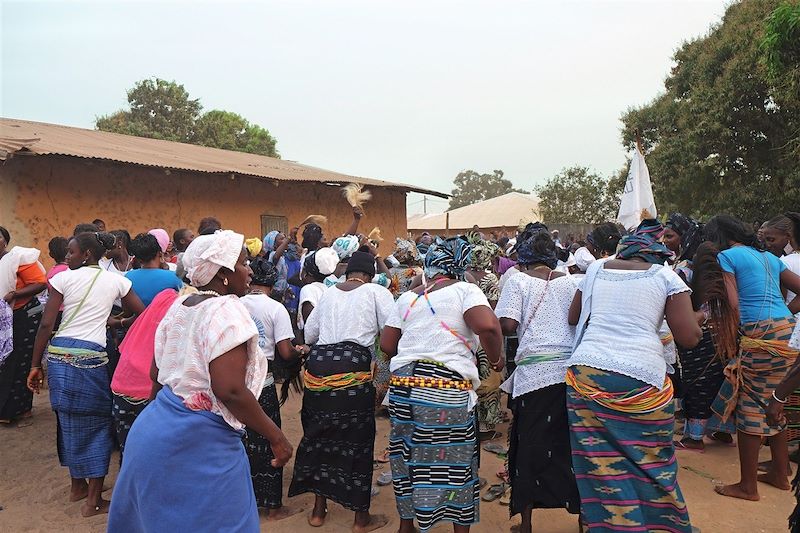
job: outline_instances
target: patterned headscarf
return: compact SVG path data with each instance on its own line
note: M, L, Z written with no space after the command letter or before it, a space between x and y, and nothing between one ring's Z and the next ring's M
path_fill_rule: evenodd
M617 250L617 257L624 259L629 259L635 257L639 257L652 264L664 264L664 262L674 258L674 254L662 243L658 241L663 233L663 227L656 219L645 219L639 226L633 234L623 237L620 241Z
M275 245L278 235L281 233L275 229L264 236L263 241L263 248L267 253L271 252L275 250Z
M303 240L303 247L311 251L315 251L318 247L323 235L322 228L318 225L314 223L309 223L304 229L302 234Z
M673 230L680 235L682 235L692 227L693 221L688 217L680 213L671 213L664 227L669 228Z
M269 287L274 286L278 278L278 272L274 266L265 257L261 257L251 262L251 268L253 272L252 277L252 283L258 285Z
M471 259L472 247L466 239L462 237L458 237L443 239L437 237L434 243L430 245L425 256L424 265L424 272L426 276L430 278L441 274L461 280L463 280L467 266L469 266Z
M481 237L480 233L472 231L467 235L467 239L472 248L471 267L481 270L487 270L492 268L495 259L500 255L502 251L496 244Z
M545 253L539 253L534 248L534 242L539 234L543 233L550 235L548 228L545 224L538 222L528 224L518 237L516 248L519 264L528 265L539 263L543 264L553 269L557 266L558 260L555 250L555 244L552 250L549 250Z
M197 236L187 248L182 257L182 261L191 284L196 287L202 287L210 283L222 266L233 271L244 246L244 236L229 230L220 230L213 234Z
M395 250L393 254L396 259L402 264L406 264L417 261L419 260L420 256L418 249L414 242L410 240L397 238L396 243Z
M341 262L351 257L359 248L359 238L354 235L345 235L347 236L338 237L333 243L331 247L338 255Z
M670 228L681 236L681 246L680 259L686 259L691 260L700 244L704 241L703 230L702 225L695 220L680 213L671 213L664 227Z

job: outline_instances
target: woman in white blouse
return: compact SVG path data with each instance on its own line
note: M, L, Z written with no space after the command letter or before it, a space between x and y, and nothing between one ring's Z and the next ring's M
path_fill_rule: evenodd
M519 343L515 359L516 369L502 387L512 398L513 421L511 426L508 470L511 482L510 515L522 514L521 533L532 532L532 510L540 508L566 508L570 513L577 514L581 508L572 465L564 376L574 340L575 327L568 324L568 311L577 288L577 278L553 270L557 267L556 247L546 226L538 223L529 226L518 238L517 252L519 273L508 279L495 310L505 335L518 335Z
M424 532L441 520L452 522L455 533L464 533L479 520L478 446L475 410L480 382L475 354L479 344L483 348L493 370L500 372L503 366L501 329L486 297L478 286L463 281L466 268L470 263L471 247L465 238L439 239L427 250L424 263L425 284L402 295L397 301L381 336L381 348L390 358L391 379L388 397L392 427L389 444L396 503L401 520L400 533L413 532L415 518Z
M144 533L160 531L218 531L259 532L259 518L252 486L249 482L250 469L242 438L246 426L267 438L274 454L273 467L283 466L292 455L292 448L280 430L264 412L257 400L267 373L267 361L258 347L259 333L247 309L238 298L248 292L251 271L247 263L243 236L230 231L220 231L211 235L198 236L189 246L183 256L183 263L192 284L201 290L195 294L179 297L167 312L156 332L154 366L151 372L158 394L137 419L127 438L124 462L115 486L108 524L108 532Z
M690 349L700 341L702 333L690 301L690 290L676 273L663 265L673 254L658 240L664 228L655 220L645 220L633 235L626 236L620 242L615 259L592 263L580 284L569 313L569 324L577 324L576 343L566 376L573 467L581 499L581 517L591 531L611 531L620 526L687 533L692 531L687 508L677 482L677 467L672 439L674 428L673 388L658 331L665 317L677 344Z
M60 463L69 468L71 481L70 501L86 500L81 507L81 514L86 517L108 512L109 503L101 495L113 448L112 394L110 387L109 357L106 330L109 325L123 327L136 318L109 318L115 300L120 299L124 310L134 315L143 311L144 307L137 295L131 289L132 281L99 268L98 261L115 243L114 237L107 233L81 233L69 241L66 259L69 269L55 275L50 281L51 287L48 300L36 338L33 355L33 364L28 377L28 387L37 394L43 381L42 356L47 357L48 383L51 406L57 417L57 446ZM63 303L63 317L57 331L52 332Z
M371 350L394 302L391 293L385 288L370 282L375 274L375 256L366 252L355 252L348 262L345 281L326 290L309 316L304 329L306 343L313 345L305 362L303 380L305 388L301 414L303 437L299 446L288 496L311 492L316 495L314 508L308 520L310 525L318 528L324 524L327 513L327 500L330 499L355 512L353 533L364 533L384 526L389 521L385 515L369 515L375 432L375 389L372 382Z

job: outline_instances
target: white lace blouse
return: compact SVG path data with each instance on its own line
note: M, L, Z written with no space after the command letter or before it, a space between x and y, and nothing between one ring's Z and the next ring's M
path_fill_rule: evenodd
M257 399L261 393L268 369L268 361L258 348L258 330L247 309L236 296L225 296L211 297L192 307L183 306L188 295L177 299L167 312L157 328L155 339L155 361L159 370L158 379L159 383L170 388L174 394L183 399L184 405L189 409L210 411L221 416L233 429L241 429L245 426L229 412L225 405L218 401L212 390L209 366L213 360L242 344L246 344L248 355L245 384Z
M402 334L398 346L398 354L390 359L390 368L392 372L409 363L424 360L436 362L460 374L465 379L472 380L473 390L469 392L470 396L469 408L473 407L477 400L475 391L481 385L475 355L480 340L469 327L464 319L464 313L476 306L485 306L490 309L489 303L485 295L477 285L464 282L458 282L429 292L427 300L413 291L406 292L397 300L385 325L402 330Z
M592 287L587 287L590 277L583 278L578 288L582 291L591 291L592 298L589 322L569 361L569 366L580 365L623 374L662 390L667 370L667 363L659 332L664 320L665 306L668 297L690 290L683 280L672 270L661 265L652 265L647 271L599 268Z
M564 382L568 360L574 343L575 327L568 324L567 318L569 307L577 290L578 280L571 276L556 277L548 281L522 273L511 277L505 285L495 310L497 318L508 318L519 322L517 332L519 343L515 359L518 367L502 386L503 390L512 395L512 398L552 385Z
M309 344L329 345L349 341L371 349L376 337L384 326L394 303L394 298L386 288L373 283L368 283L349 291L342 290L334 286L325 291L309 316L304 329L305 341Z

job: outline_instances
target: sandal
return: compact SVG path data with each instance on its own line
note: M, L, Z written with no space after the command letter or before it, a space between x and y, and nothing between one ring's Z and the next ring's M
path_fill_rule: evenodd
M378 486L386 486L392 483L392 472L386 471L380 474L377 479L376 482Z
M479 490L481 490L488 484L488 480L485 478L481 477L480 479L479 477L478 484Z
M506 506L510 506L511 498L511 492L512 491L508 490L500 497L499 502L500 504Z
M496 500L505 494L509 486L504 483L503 483L490 486L486 493L481 497L482 500L488 502L492 502Z
M720 443L725 444L731 447L736 447L736 443L734 441L733 436L727 433L720 431L715 431L707 435L710 439Z
M508 449L500 444L495 442L491 442L483 445L483 450L498 455L508 455Z
M494 431L489 431L485 432L479 432L479 440L482 442L487 441L491 441L499 438L503 436L502 432Z
M704 453L706 449L702 448L694 448L686 445L683 440L673 441L674 446L676 450L681 450L698 453Z

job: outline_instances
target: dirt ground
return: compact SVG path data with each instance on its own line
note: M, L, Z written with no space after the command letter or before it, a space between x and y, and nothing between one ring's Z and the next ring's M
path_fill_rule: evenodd
M4 532L105 532L106 516L83 519L79 512L80 503L68 503L68 472L58 464L55 443L55 421L46 392L35 398L35 415L32 426L0 428L0 528ZM761 485L761 502L747 502L719 496L712 491L715 483L736 481L738 476L737 450L724 445L709 445L705 454L678 451L680 467L679 480L689 508L692 523L705 533L736 532L787 532L787 517L795 504L791 493ZM329 516L325 527L318 529L307 526L306 515L312 506L313 495L284 499L284 504L302 511L282 521L269 523L262 521L262 530L278 533L297 533L301 531L348 532L352 521L352 513L334 504L329 504ZM479 532L508 531L510 526L519 522L519 518L509 519L508 508L496 502L491 503L481 502L480 512L481 522L472 530ZM576 533L577 519L561 510L534 511L534 531L550 533ZM372 512L386 514L391 521L380 532L396 532L399 523L391 487L381 487L380 492L373 500ZM299 397L293 396L282 409L285 430L290 441L296 446L301 436ZM482 451L481 476L493 483L497 482L496 473L502 466L502 459ZM389 428L388 419L380 417L375 448L379 450L387 443ZM105 484L111 489L116 476L118 456L112 457L112 470ZM284 495L291 477L291 462L284 471ZM448 524L441 524L430 531L437 533L453 530ZM388 470L388 466L375 470L375 478L381 471ZM113 497L110 489L103 496ZM762 457L767 458L767 451L762 449ZM507 428L502 426L501 431L507 435Z

